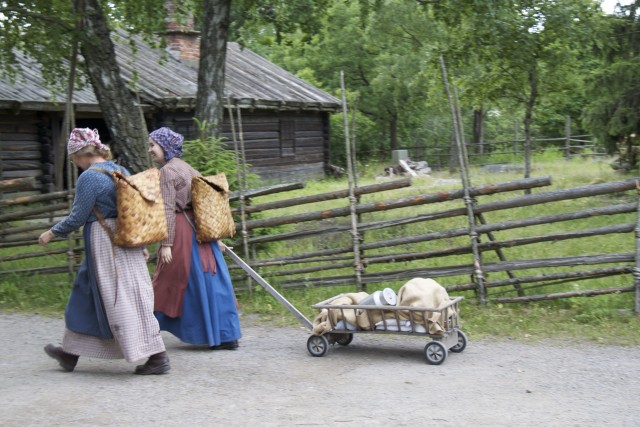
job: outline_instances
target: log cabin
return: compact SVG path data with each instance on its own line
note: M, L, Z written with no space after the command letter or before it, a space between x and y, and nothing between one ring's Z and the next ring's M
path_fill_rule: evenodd
M278 183L322 178L329 163L330 114L339 110L340 102L337 98L306 82L248 49L230 41L227 48L225 91L225 117L221 131L229 149L233 148L228 106L241 113L242 128L235 122L236 132L242 131L246 161L250 166L250 172L259 175L265 183ZM64 188L66 142L61 134L67 95L53 91L43 83L39 65L17 53L24 74L14 81L0 80L0 180L34 177L36 191L45 193ZM168 49L155 49L136 38L134 50L126 33L112 33L120 70L144 116L148 130L167 125L191 140L197 136L197 127L193 119L197 88L197 62L199 51L199 33L182 29L166 32ZM72 101L76 127L98 128L104 143L109 143L109 135L96 98L90 85L74 89Z

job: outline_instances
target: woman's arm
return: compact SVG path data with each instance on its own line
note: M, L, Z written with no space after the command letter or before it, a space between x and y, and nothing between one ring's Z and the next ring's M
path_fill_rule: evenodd
M86 223L95 205L96 199L99 192L100 181L104 176L101 172L87 170L79 176L76 188L73 205L70 214L60 222L51 228L51 232L56 236L61 237L65 237L73 231L77 230Z
M172 247L175 236L175 232L176 216L175 212L176 208L176 186L178 177L175 171L170 168L164 167L160 169L160 183L164 206L165 216L167 221L168 235L166 239L161 242L163 247Z

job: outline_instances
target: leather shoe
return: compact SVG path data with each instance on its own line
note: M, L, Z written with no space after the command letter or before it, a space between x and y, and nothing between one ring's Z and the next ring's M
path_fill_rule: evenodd
M212 350L234 350L238 348L239 346L238 340L233 340L235 341L223 342L219 345L213 346L209 348Z
M143 365L138 365L135 369L134 373L140 375L158 375L167 373L170 369L170 365L168 356L165 350L163 352L155 354L149 357L148 361Z
M52 358L58 361L60 365L65 371L69 372L73 371L77 363L79 356L70 354L63 351L62 347L58 347L51 344L47 344L44 348L45 353Z

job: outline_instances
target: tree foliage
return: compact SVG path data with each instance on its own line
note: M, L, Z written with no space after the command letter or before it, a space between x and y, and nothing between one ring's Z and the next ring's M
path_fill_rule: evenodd
M587 88L590 102L584 112L584 117L593 133L604 142L609 152L613 153L617 148L617 144L627 139L632 134L638 135L640 128L640 99L637 94L640 87L640 3L636 2L628 6L621 7L615 16L608 17L608 32L595 47L600 62L588 79Z
M439 35L438 23L429 16L429 11L417 2L398 0L375 2L358 1L350 2L336 0L331 2L317 28L296 29L287 35L279 33L271 27L263 25L258 29L246 27L242 33L242 40L250 47L303 78L340 97L340 72L344 73L349 105L358 109L356 125L359 133L360 153L371 156L395 147L402 141L408 141L429 115L430 90L436 76L429 42ZM343 153L344 138L334 131L336 137L332 141L332 154ZM341 117L332 119L332 128L342 128Z
M124 165L134 172L140 171L151 165L146 150L146 128L142 117L120 72L110 34L114 28L122 27L131 33L140 33L150 38L152 34L160 29L166 15L164 0L84 0L60 1L33 0L29 1L0 1L0 55L3 65L0 69L1 74L11 79L18 78L17 55L23 54L41 65L44 82L54 91L62 91L73 74L69 65L76 62L70 58L79 50L84 58L80 65L84 72L75 75L87 76L92 85L111 136L113 149ZM59 169L56 173L58 182L61 174ZM62 151L58 148L58 157L62 157Z
M228 32L206 33L219 42L229 37L254 50L306 80L340 97L340 72L344 73L349 107L354 110L359 155L373 156L394 148L419 144L433 150L449 143L451 132L450 113L444 93L438 59L443 56L458 91L465 130L472 130L474 117L492 120L483 129L488 138L506 138L515 119L522 120L528 137L538 134L557 137L563 133L566 115L582 133L593 132L613 149L617 140L638 130L640 107L636 87L640 85L637 35L639 4L621 8L616 16L604 16L597 0L302 0L293 2L284 0L188 0L176 2L178 17L194 13L201 30L216 23L205 14L207 4L231 4ZM77 18L69 0L0 1L0 56L2 76L15 78L15 54L21 50L43 65L46 79L50 84L65 82L71 44L84 35L74 30ZM119 27L149 38L165 26L165 0L99 0L111 29ZM333 115L332 155L342 157L344 138L339 132L343 118ZM200 99L207 108L219 106L225 101L219 96ZM198 116L210 124L219 113ZM215 54L223 43L203 54ZM202 87L220 86L219 79ZM206 95L204 88L199 88L199 98ZM220 56L212 62L220 65Z
M283 27L288 33L276 29L263 21L240 30L238 36L248 46L300 76L339 96L339 72L344 71L349 106L358 108L357 123L360 134L360 153L374 154L401 146L407 147L416 143L435 147L447 144L451 133L449 112L437 59L443 55L458 91L467 135L473 127L473 112L478 110L483 118L491 117L502 122L483 127L490 138L513 137L513 121L524 122L530 139L535 135L558 136L564 134L566 116L573 117L573 129L585 132L577 121L586 105L584 80L594 68L593 45L600 43L606 20L595 0L449 0L427 1L387 0L349 2L333 0L329 4L319 26L307 29ZM333 143L332 153L340 153L344 138L338 134ZM332 121L332 128L342 127L340 118ZM507 131L504 123L511 123Z
M0 64L0 75L12 78L18 77L15 56L17 52L23 52L37 63L42 64L42 71L47 83L64 85L69 75L68 60L71 54L73 41L83 41L84 32L76 30L76 23L79 19L74 6L74 0L1 0L0 5ZM133 34L139 34L149 42L158 43L153 36L165 28L167 14L164 0L100 0L99 4L110 29L122 28ZM198 2L194 0L183 0L177 10L177 17L186 16ZM81 5L82 0L75 0L75 5Z
M41 64L43 77L46 83L58 89L65 87L64 83L69 76L68 60L71 54L72 42L81 36L75 31L76 17L72 2L65 0L34 0L32 1L0 1L0 64L0 77L13 80L20 77L20 70L17 66L17 55L23 54L31 58L36 63Z

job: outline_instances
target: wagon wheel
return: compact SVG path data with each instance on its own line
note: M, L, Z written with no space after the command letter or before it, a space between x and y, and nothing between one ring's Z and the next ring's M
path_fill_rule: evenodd
M447 350L445 346L441 342L437 341L432 341L427 343L424 349L424 354L428 364L434 365L438 365L442 364L445 360L447 356Z
M335 340L335 342L341 345L345 346L351 343L353 339L353 334L351 333L347 333L349 334L339 334L339 335Z
M313 335L308 338L307 344L307 349L311 355L316 357L320 357L325 355L327 351L329 346L327 338L324 336Z
M457 331L458 336L458 340L457 344L449 349L452 352L456 353L460 353L466 348L467 342L468 341L465 333L460 330Z

